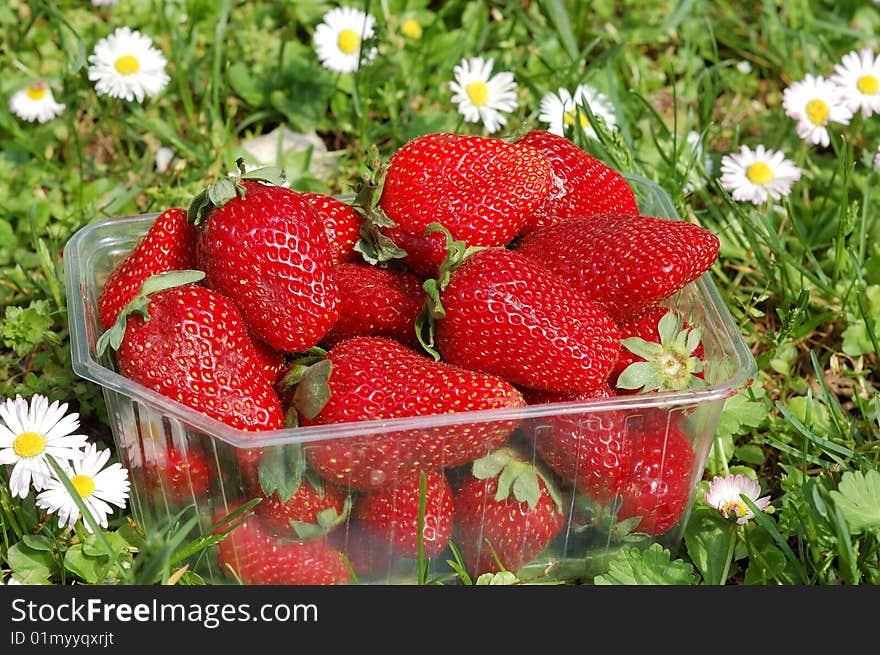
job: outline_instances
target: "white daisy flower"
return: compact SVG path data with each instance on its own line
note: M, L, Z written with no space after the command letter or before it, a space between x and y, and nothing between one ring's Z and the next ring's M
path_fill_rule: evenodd
M566 88L559 88L557 93L549 93L541 98L539 119L549 124L548 131L560 136L566 136L565 131L579 125L588 137L596 139L597 135L594 129L589 123L588 116L582 108L584 104L588 105L592 113L603 118L610 129L616 129L617 121L613 106L605 94L586 84L580 84L572 95Z
M113 6L117 4L118 0L91 0L92 6L99 7L106 7Z
M372 47L362 52L362 42L374 36L375 17L353 7L337 7L326 12L323 17L323 22L316 27L313 38L319 60L324 67L337 73L352 73L363 63L367 63L373 60L378 48Z
M511 72L502 72L492 75L494 63L493 58L484 59L479 56L463 59L453 68L454 80L449 85L454 94L451 102L458 104L458 112L470 123L482 122L489 133L493 133L506 124L507 119L503 112L512 112L518 105L516 97L517 85Z
M812 144L826 147L831 143L827 127L829 123L837 123L847 125L852 117L853 113L844 102L841 91L837 84L824 77L807 74L804 80L792 84L783 91L783 106L786 114L797 121L796 130L799 137Z
M152 41L149 37L127 27L121 27L98 42L89 58L88 78L95 83L97 94L140 102L146 97L153 97L160 93L171 80L165 71L167 62L162 52L153 46Z
M844 95L844 101L850 111L854 114L860 110L865 119L875 113L880 113L880 55L875 56L873 50L869 48L865 48L858 52L853 51L843 56L841 62L835 65L831 80L840 87Z
M69 404L56 401L50 404L45 396L36 393L29 403L18 394L14 400L8 398L0 407L0 464L13 465L9 484L14 497L26 498L32 483L36 491L43 490L52 476L52 469L47 459L48 454L60 462L82 459L82 449L88 439L85 435L73 434L79 427L79 413L66 414Z
M11 112L26 121L44 123L58 116L65 109L65 105L56 101L51 90L47 84L41 81L36 81L12 95L9 102L9 108Z
M117 462L105 467L111 453L108 448L98 452L96 445L91 443L86 446L83 459L62 467L74 489L78 492L90 514L101 527L108 528L108 515L114 511L112 505L121 508L125 506L130 490L130 483L127 470ZM80 517L80 511L74 499L58 476L52 476L45 490L39 493L36 500L37 506L50 513L57 513L60 527L72 527ZM85 520L84 525L91 534L92 529Z
M768 149L759 144L754 151L744 144L738 153L726 155L721 159L721 176L720 181L723 188L730 192L733 199L737 201L749 201L756 205L765 202L770 198L776 200L789 194L793 183L801 178L802 171L789 160L779 151Z
M717 509L724 518L735 518L737 524L742 525L754 518L754 514L742 499L743 495L749 498L761 511L765 511L770 505L770 496L758 497L761 491L760 484L756 481L743 474L729 474L725 477L715 476L710 483L708 491L704 492L704 497L707 503Z

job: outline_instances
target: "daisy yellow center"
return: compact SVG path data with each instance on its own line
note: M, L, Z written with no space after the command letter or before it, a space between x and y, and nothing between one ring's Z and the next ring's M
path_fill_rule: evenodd
M95 483L91 477L83 474L75 475L71 480L72 484L82 498L86 498L94 492L95 488Z
M579 124L582 129L586 129L590 126L587 118L583 112L575 109L571 109L566 111L563 117L563 120L566 125L573 126L579 123Z
M117 72L122 75L128 75L138 73L140 70L140 65L138 59L134 56L129 54L125 54L116 59L114 66Z
M759 161L750 165L746 171L746 177L753 183L759 185L765 185L772 181L774 176L771 167L764 162Z
M747 508L742 501L736 500L738 501L731 501L724 504L720 509L721 513L725 516L734 516L737 518L743 518L747 513Z
M43 99L46 95L47 91L46 87L42 85L33 85L27 87L26 92L28 98L34 101L39 101Z
M26 458L34 457L42 453L45 449L46 445L46 441L44 436L38 433L29 431L20 433L13 442L13 450L19 457Z
M469 98L474 105L478 107L483 106L487 103L489 94L487 83L480 81L475 81L466 85L465 89Z
M408 19L402 24L401 29L402 33L407 37L413 39L419 39L422 35L422 28L418 21L414 19Z
M338 34L337 42L339 49L346 54L353 54L359 49L361 38L353 29L344 29Z
M860 92L866 95L874 95L878 93L878 87L880 84L875 76L871 75L864 75L859 78L857 82L857 87Z
M815 125L820 126L826 123L830 111L826 102L819 98L808 101L805 109L808 120Z

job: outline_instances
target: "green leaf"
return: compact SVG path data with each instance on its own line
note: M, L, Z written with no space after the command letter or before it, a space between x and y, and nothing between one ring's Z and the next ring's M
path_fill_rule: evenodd
M276 492L282 503L290 499L300 488L307 465L303 452L301 444L285 444L266 449L262 455L259 465L259 478L262 490L267 497Z
M26 546L32 550L54 552L56 549L56 544L55 540L45 535L23 534L21 540Z
M3 339L3 343L14 351L15 355L22 356L30 354L40 345L44 343L56 344L61 342L59 335L53 331L54 323L49 302L45 300L36 300L30 302L26 308L11 305L6 308L4 318L0 325L0 335Z
M670 551L658 543L654 543L644 551L635 546L621 548L609 562L609 571L596 577L593 584L600 585L696 585L698 580L692 565L680 559L672 561Z
M36 550L26 545L22 540L9 547L6 557L10 568L14 577L24 584L48 584L50 578L57 570L55 559L51 552L44 550Z
M872 469L864 473L860 471L848 471L843 474L837 489L829 492L835 504L842 512L853 534L858 534L875 531L880 531L880 472Z
M725 400L716 432L721 437L735 436L746 433L749 429L759 427L767 419L768 413L765 403L760 400L752 400L748 394L748 390L744 390Z
M727 580L722 580L725 569L728 568L731 539L736 539L736 522L724 519L715 508L697 508L693 512L686 526L684 537L689 557L699 571L706 584L725 584Z
M102 581L103 577L103 571L107 564L107 557L97 557L85 554L83 544L76 544L68 549L65 553L64 560L64 568L71 573L89 584L96 584Z

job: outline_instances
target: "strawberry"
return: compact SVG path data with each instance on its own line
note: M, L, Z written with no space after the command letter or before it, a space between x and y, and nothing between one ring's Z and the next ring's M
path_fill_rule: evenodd
M368 577L372 582L386 582L393 573L395 563L398 559L393 543L372 532L365 523L355 520L350 520L344 528L328 533L327 541L344 554L359 582Z
M631 530L656 535L666 532L681 519L686 508L693 486L692 480L695 455L688 437L675 422L670 425L631 433L632 445L634 451L629 481L622 491L622 502L616 517L618 521L637 517L641 518Z
M350 579L350 572L342 554L324 538L318 538L296 541L278 539L263 527L256 515L252 515L234 528L218 542L218 563L225 573L248 585L327 585L346 584ZM219 534L230 527L225 515L217 512L215 516L215 534ZM232 506L230 513L237 507Z
M256 506L255 513L269 531L276 535L303 539L325 534L336 528L348 515L348 494L338 486L304 477L293 494L283 500L277 491L263 497L261 503Z
M532 147L545 155L551 164L554 180L554 187L544 202L528 219L520 234L526 234L542 227L575 218L607 213L638 214L639 210L633 190L622 174L591 155L566 138L544 130L533 130L518 139L518 144Z
M333 275L340 291L341 305L339 318L323 340L323 344L329 347L344 339L356 336L382 336L394 339L413 348L419 347L415 329L416 320L424 304L424 294L421 280L410 272L400 269L353 262L344 262L334 266Z
M120 314L114 327L102 334L96 346L100 355L109 346L115 348L118 367L121 375L233 427L251 431L276 429L283 426L283 414L278 396L266 378L239 310L228 298L215 291L191 282L201 280L205 275L197 271L173 271L148 278L138 294Z
M533 434L536 451L545 463L561 477L572 483L578 491L600 502L607 503L619 493L626 482L630 468L631 450L628 443L625 417L621 411L608 410L582 413L557 413L546 416L539 416L529 420L529 434ZM574 402L613 398L615 394L606 383L595 389L577 394L558 394L524 389L524 394L530 405L560 402Z
M422 516L422 550L424 557L434 557L446 548L452 529L454 510L452 489L443 471L432 470L424 472L425 489L424 494L424 510L420 512L422 498L420 478L413 478L388 489L362 494L355 505L354 516L365 525L370 535L380 543L391 543L394 551L402 557L413 558L418 557L419 539L419 521Z
M144 473L147 486L153 493L160 493L173 504L182 504L204 500L208 495L211 482L214 478L213 469L203 454L198 450L191 448L185 451L172 447L165 449L159 449L144 461Z
M609 376L609 384L615 387L619 394L630 394L639 390L643 392L677 390L702 384L704 378L702 369L704 353L701 339L702 331L698 328L690 329L677 310L660 305L652 305L639 315L618 324L621 334L621 353Z
M518 234L527 219L545 200L551 185L551 167L545 156L531 148L492 137L463 135L441 132L418 137L398 149L388 160L378 204L385 217L394 223L394 227L383 227L381 231L406 253L404 261L416 274L432 276L445 257L445 244L442 235L424 233L431 222L439 222L457 238L472 246L504 246Z
M285 363L285 354L277 350L264 341L260 339L252 337L252 342L256 351L257 359L265 378L270 384L274 384L283 368Z
M329 350L325 359L313 365L296 388L322 388L310 375L317 377L330 371L323 392L293 400L302 425L319 425L430 416L469 411L517 408L526 404L520 392L508 382L496 376L479 373L432 359L391 339L379 337L355 337L341 342ZM429 428L395 428L386 422L380 436L332 438L305 444L307 462L322 476L341 485L367 491L387 488L416 476L421 469L437 469L465 464L497 448L506 441L519 422L514 419L501 419L464 426L455 423ZM316 398L320 399L315 407L310 404Z
M476 461L454 494L455 520L452 539L459 549L467 571L474 577L489 572L497 572L503 569L515 573L520 567L536 558L561 531L564 524L564 516L558 495L552 484L536 467L510 448L504 448Z
M330 259L334 263L354 261L358 258L358 254L354 247L360 237L360 229L362 221L361 215L349 204L339 199L329 195L317 192L305 192L301 195L312 207L323 223L330 247Z
M551 273L541 265L511 250L496 247L476 250L450 266L451 272L438 280L435 304L427 316L427 336L421 339L428 349L449 363L501 377L521 386L564 393L577 393L595 388L605 382L620 349L618 328L601 306Z
M338 292L330 272L331 262L330 247L323 224L307 199L301 194L281 186L246 178L244 174L234 181L223 179L195 198L189 210L190 220L197 226L196 255L197 267L206 273L205 285L227 296L241 311L251 333L277 350L285 352L298 352L317 344L338 318L339 306Z
M137 295L142 283L152 275L172 270L194 268L195 254L195 229L188 223L186 210L179 208L170 208L157 217L141 240L113 270L102 288L98 301L99 317L104 329L111 329L122 309Z
M624 321L672 295L707 271L718 257L719 238L707 229L690 222L643 215L605 214L571 219L533 232L514 247L517 253L545 267L604 307L615 320Z

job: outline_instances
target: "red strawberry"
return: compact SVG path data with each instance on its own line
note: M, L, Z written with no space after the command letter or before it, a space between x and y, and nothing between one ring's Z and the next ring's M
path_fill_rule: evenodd
M516 573L519 568L536 558L560 532L564 524L564 515L555 489L534 466L510 449L505 448L474 462L472 469L454 494L455 518L452 540L459 549L468 572L475 577L488 572L497 572L503 569Z
M622 174L597 159L566 138L547 131L533 130L521 137L516 143L529 146L543 153L551 164L555 184L544 203L530 216L521 232L526 234L542 227L575 218L607 213L638 214L639 210L633 190Z
M213 477L213 469L201 452L193 448L183 451L172 447L167 449L157 449L144 463L144 473L147 486L153 493L161 493L171 504L180 504L196 502L207 497Z
M265 342L260 339L252 337L252 342L256 350L257 358L265 377L270 384L274 384L285 364L285 354L281 351L277 350Z
M379 337L355 337L339 343L327 352L326 360L314 365L313 371L327 364L331 371L327 382L326 401L319 409L299 406L302 425L319 425L437 415L469 411L516 408L526 404L520 392L508 382L496 376L484 374L436 361L391 339ZM396 430L390 423L383 426L381 435L328 439L305 444L307 462L321 475L334 482L360 490L375 490L389 487L417 476L420 469L437 469L464 464L496 449L506 441L519 422L514 419L498 419L464 426L458 423L422 429L406 427Z
M703 379L702 364L704 353L700 329L691 329L676 310L660 305L652 305L642 313L628 320L617 323L621 333L621 353L609 376L609 383L621 394L652 391L678 390L698 384ZM621 374L628 369L626 374L618 384ZM637 362L637 367L630 367Z
M520 255L544 266L606 308L615 320L622 321L671 296L708 270L718 256L719 238L704 227L689 222L642 215L606 214L572 219L532 232L514 248Z
M239 310L229 299L217 292L197 284L179 284L183 280L201 279L201 272L175 271L148 278L138 295L119 316L116 324L98 339L97 349L100 355L109 346L116 348L116 358L120 373L128 378L230 426L250 431L275 429L283 426L283 416L278 396L266 378Z
M340 317L322 341L328 347L344 339L356 336L381 336L393 339L415 348L419 347L415 329L416 319L424 305L424 293L421 280L413 274L404 270L352 262L334 265L333 275L340 292L341 302Z
M386 217L395 223L396 227L384 227L381 231L408 254L403 260L417 274L433 276L447 253L442 235L424 233L430 223L439 222L457 238L472 246L504 246L515 237L527 220L545 200L551 186L551 167L545 156L531 148L492 137L463 135L441 132L416 138L397 150L389 160L378 204Z
M620 349L617 327L601 306L551 273L546 268L514 251L497 247L478 250L453 269L446 282L439 281L440 310L434 309L434 338L437 352L446 362L502 377L522 386L564 393L576 393L592 389L604 383Z
M309 538L325 534L336 528L348 515L348 494L340 487L304 476L293 495L282 500L278 491L264 497L255 509L255 513L269 531L276 535L302 539Z
M252 515L226 535L218 544L218 562L224 572L248 585L327 585L346 584L350 579L350 572L341 553L322 538L294 541L278 539L260 525L259 520ZM219 533L230 525L225 520L226 513L215 513L215 523L221 524L214 532Z
M344 527L330 533L327 538L329 543L343 552L349 564L361 583L367 577L372 582L387 583L394 571L394 565L399 557L395 551L393 543L372 533L363 522L351 520Z
M630 518L641 517L640 521L630 530L656 535L666 532L682 518L694 485L693 481L695 454L688 437L675 422L667 427L632 433L632 441L634 454L629 481L622 492L622 503L617 515L618 522Z
M420 505L422 496L420 478L413 478L389 489L362 494L357 501L354 512L355 518L362 522L371 536L381 543L391 543L394 551L402 557L416 558L418 554ZM434 557L444 550L448 542L452 529L454 511L452 490L444 472L436 471L425 471L424 511L422 515L422 547L424 557Z
M337 319L339 310L338 292L330 272L331 263L330 248L323 224L307 199L301 194L279 185L265 184L252 179L223 180L195 198L190 209L190 219L198 228L196 259L198 267L206 273L205 284L225 295L239 308L253 336L284 352L299 352L317 344ZM224 188L229 193L219 196Z
M631 449L628 443L625 416L620 411L610 410L576 413L557 413L552 415L536 417L529 420L529 434L533 434L535 449L540 456L558 475L572 483L578 491L600 502L608 502L618 494L627 480L631 464ZM606 384L595 389L578 394L557 394L524 390L524 394L530 405L560 402L571 402L613 398L615 394Z
M329 195L316 192L303 192L303 198L309 202L324 225L330 248L330 258L333 263L353 261L357 258L358 254L354 247L360 237L360 229L362 221L361 215L348 203Z
M103 287L98 302L99 314L102 325L105 330L112 327L121 311L137 294L142 283L153 274L179 269L194 269L195 247L195 230L187 221L187 212L180 208L170 208L157 217L137 246L114 268Z

